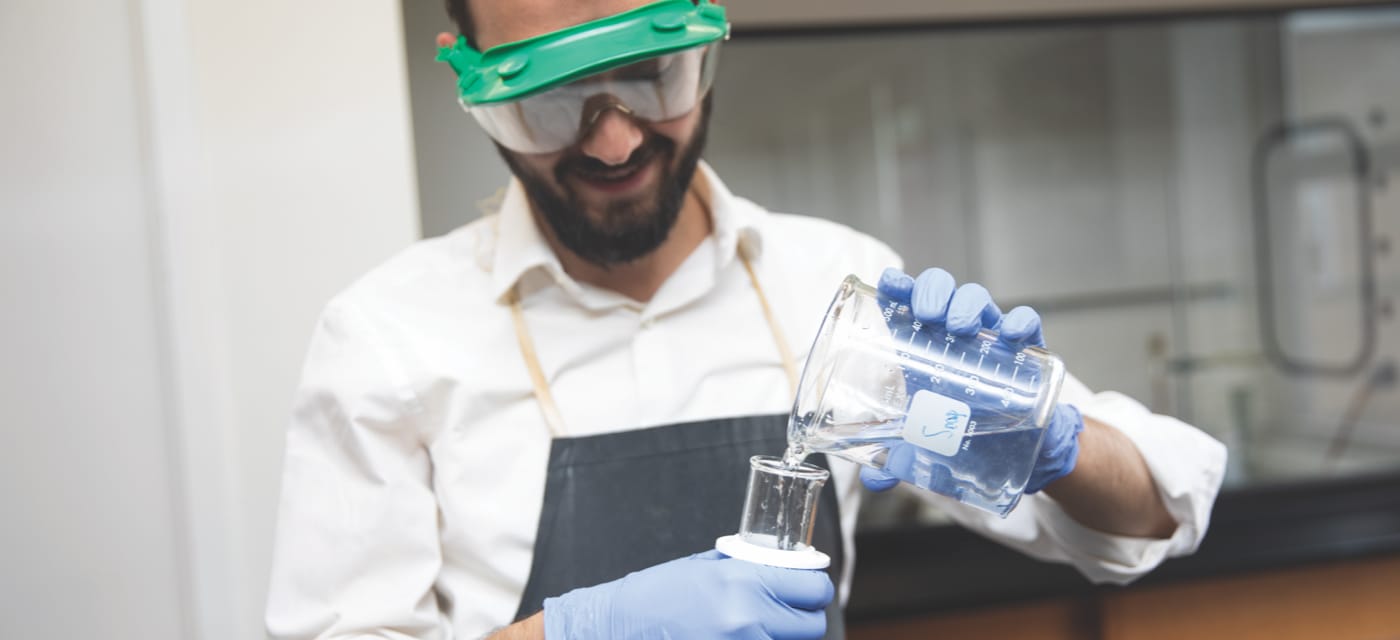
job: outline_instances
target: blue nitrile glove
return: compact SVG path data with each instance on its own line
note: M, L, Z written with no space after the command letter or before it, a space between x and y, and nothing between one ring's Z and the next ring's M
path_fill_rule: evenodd
M833 600L834 587L825 571L776 568L734 559L712 550L651 567L605 584L575 590L544 602L545 638L589 640L598 639L667 638L818 639L826 633L825 607Z
M999 332L1000 339L1015 348L1027 346L1045 347L1039 315L1031 307L1019 306L1004 315L981 284L969 283L959 287L951 274L941 269L927 269L916 279L896 269L885 269L878 284L879 291L893 300L909 303L914 317L925 324L943 324L949 333L960 336L972 336L985 327ZM1084 428L1083 418L1075 407L1061 402L1054 409L1036 462L1025 489L1025 493L1036 493L1073 470L1078 456L1078 435ZM898 484L899 480L894 474L907 475L915 460L912 444L896 443L890 450L884 470L861 467L861 480L866 487L874 491L884 491ZM929 487L936 492L957 497L948 469L935 464L934 475ZM945 473L943 478L936 477L939 470Z

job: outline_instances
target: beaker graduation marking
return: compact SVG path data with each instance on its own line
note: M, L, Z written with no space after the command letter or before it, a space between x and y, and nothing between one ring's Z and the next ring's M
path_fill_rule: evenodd
M1054 355L1032 345L1003 344L993 330L987 328L967 336L954 335L943 325L924 325L913 319L908 306L890 300L852 276L846 280L829 308L802 377L793 410L794 416L812 416L816 421L795 423L789 438L808 443L808 450L832 454L878 469L884 469L905 482L947 494L967 504L1005 516L1021 495L1063 376L1063 365ZM988 456L957 455L970 447L988 451ZM958 423L948 437L939 437L949 418ZM916 455L891 456L912 447ZM766 544L796 541L782 536ZM1011 376L1001 375L1008 363L1014 368ZM1027 381L1019 378L1022 367L1028 370ZM951 358L953 345L958 346L958 359ZM783 520L784 529L791 526L788 513ZM979 357L968 366L972 349ZM943 341L943 350L932 346ZM797 500L791 493L784 501Z

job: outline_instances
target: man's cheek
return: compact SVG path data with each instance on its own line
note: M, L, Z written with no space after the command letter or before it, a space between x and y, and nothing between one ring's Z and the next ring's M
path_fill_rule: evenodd
M694 134L700 110L696 109L685 116L674 120L653 124L654 132L671 140L677 149L684 149L689 143Z

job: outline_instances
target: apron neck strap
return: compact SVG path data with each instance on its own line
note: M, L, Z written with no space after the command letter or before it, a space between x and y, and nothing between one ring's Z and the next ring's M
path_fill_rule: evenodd
M565 436L564 424L539 360L532 337L525 322L517 287L511 287L508 297L515 332L521 353L530 374L534 393L552 438ZM741 247L738 256L749 278L775 342L788 380L791 393L795 396L798 384L798 373L794 358L784 334L772 311L765 293L750 261Z
M539 361L532 337L525 322L517 287L513 286L508 295L508 302L510 307L514 329L521 354L527 366L536 399L542 412L547 427L552 439L564 436L564 425Z
M794 397L797 393L799 377L795 359L784 333L772 310L765 292L753 266L741 247L739 251L739 258L748 276L759 301L763 313L779 353L781 361L788 379L790 391Z

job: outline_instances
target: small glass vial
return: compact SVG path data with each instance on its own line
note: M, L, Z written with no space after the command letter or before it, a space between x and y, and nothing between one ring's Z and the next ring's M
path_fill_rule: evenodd
M830 475L827 470L805 463L792 467L786 466L781 459L769 456L755 456L750 459L751 471L739 533L717 539L716 549L729 556L757 563L788 568L821 569L830 565L830 557L811 546L811 538L822 488Z

